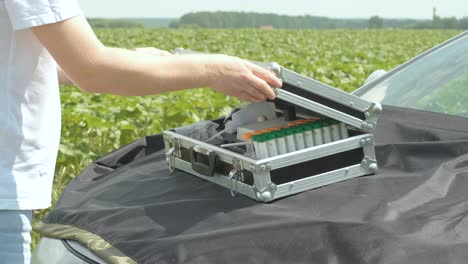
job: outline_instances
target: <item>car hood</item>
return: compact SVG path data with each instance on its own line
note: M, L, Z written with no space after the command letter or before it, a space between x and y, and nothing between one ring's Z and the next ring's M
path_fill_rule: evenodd
M375 133L377 146L376 151L380 169L377 174L349 180L284 198L268 204L258 203L241 195L232 199L228 190L180 171L170 174L166 164L161 135L142 138L94 162L71 182L62 195L54 210L49 213L35 229L45 236L77 240L111 263L116 263L115 252L123 259L140 263L422 263L465 263L468 255L468 119L394 107L385 107ZM103 250L102 242L112 251ZM77 235L77 230L87 235Z

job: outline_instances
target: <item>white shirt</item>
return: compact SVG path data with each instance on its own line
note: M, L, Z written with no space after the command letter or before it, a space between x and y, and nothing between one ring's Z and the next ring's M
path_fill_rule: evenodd
M51 205L51 194L53 178L59 143L61 122L59 91L56 65L55 61L34 35L29 28L40 25L58 22L82 14L75 0L0 0L0 209L25 210L45 208Z

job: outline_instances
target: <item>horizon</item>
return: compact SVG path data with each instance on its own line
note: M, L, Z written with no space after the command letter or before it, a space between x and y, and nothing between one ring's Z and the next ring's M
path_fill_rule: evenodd
M364 19L375 15L388 19L414 19L423 20L432 19L432 8L436 6L438 17L452 17L461 18L468 15L468 5L462 3L467 0L447 0L443 1L425 0L415 0L410 2L406 0L383 1L363 0L348 1L340 0L330 0L326 2L315 0L291 0L287 2L272 0L266 6L264 1L239 0L235 2L228 1L204 0L193 1L187 0L173 0L163 5L158 4L151 0L139 0L137 5L131 4L125 0L102 0L98 1L88 0L78 0L86 16L96 18L155 18L178 19L183 15L192 12L214 12L218 11L229 12L245 12L262 13L295 16L302 16L306 15L339 19ZM112 5L112 11L107 7Z
M111 19L149 19L179 19L182 17L126 17L91 17L87 16L87 18ZM288 16L297 17L304 16L323 17L333 19L348 19L352 20L355 19L357 20L368 19L371 17L334 17L326 16L306 15L285 15ZM189 13L206 12L229 12L248 13L269 14L279 15L282 16L286 14L276 13L270 13L254 12L232 11L194 11ZM422 18L400 17L381 17L379 18L385 19L406 20L430 20L433 18Z

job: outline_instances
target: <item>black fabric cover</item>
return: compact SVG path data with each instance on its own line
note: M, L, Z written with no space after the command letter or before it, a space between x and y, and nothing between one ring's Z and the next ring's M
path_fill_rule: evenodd
M47 223L59 223L79 227L97 234L140 263L333 263L410 263L415 264L468 263L468 119L412 110L386 107L380 118L376 134L379 171L376 175L357 178L302 193L267 204L258 203L243 196L232 198L228 190L179 171L170 176L166 163L161 135L143 138L108 155L92 164L67 187L55 209L42 220Z

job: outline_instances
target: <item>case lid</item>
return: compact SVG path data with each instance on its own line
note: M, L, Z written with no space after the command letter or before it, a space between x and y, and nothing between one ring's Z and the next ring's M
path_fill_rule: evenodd
M308 77L297 73L280 66L276 63L255 63L258 65L275 72L283 81L283 87L274 89L278 97L274 101L277 108L285 110L292 104L302 112L310 112L318 114L340 121L356 128L371 132L375 129L378 116L382 110L382 106L378 103L369 102L361 98Z
M250 61L259 66L272 71L283 81L283 86L279 88L274 88L277 97L274 101L277 109L287 110L292 104L300 112L317 114L337 120L364 131L371 132L375 129L378 116L382 110L382 106L378 103L369 102L361 98L349 93L325 84L318 81L285 68L276 63L270 63ZM179 54L200 53L179 48L174 51Z

